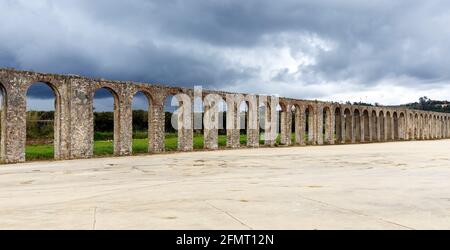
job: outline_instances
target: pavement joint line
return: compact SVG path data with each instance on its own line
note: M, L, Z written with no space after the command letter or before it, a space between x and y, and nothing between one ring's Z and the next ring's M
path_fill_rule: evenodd
M300 198L314 202L321 204L325 206L332 207L341 210L350 212L358 215L376 219L382 221L382 222L394 225L407 229L412 230L417 230L414 228L410 227L400 224L396 222L391 221L381 218L373 216L354 210L337 206L330 203L325 202L313 199L302 195L298 195Z
M215 209L222 212L223 213L224 213L234 220L238 222L242 225L246 227L251 230L255 230L253 228L245 223L241 220L234 216L230 213L222 209L221 209L207 201L206 202L206 203Z

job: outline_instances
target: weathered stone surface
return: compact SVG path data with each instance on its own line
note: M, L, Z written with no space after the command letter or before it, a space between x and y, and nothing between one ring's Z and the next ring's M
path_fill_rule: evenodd
M100 88L107 88L114 97L114 154L120 156L132 154L132 111L131 106L134 95L138 92L144 93L149 102L149 153L164 152L164 138L165 124L164 103L169 96L176 95L179 106L177 114L178 130L178 150L183 151L193 151L193 111L194 89L171 87L161 85L94 79L71 75L59 75L7 69L0 69L0 89L3 95L1 118L0 158L3 163L25 162L26 124L26 93L30 85L36 82L44 82L52 88L56 97L55 106L54 144L55 159L89 158L93 156L93 101L95 91ZM241 129L245 129L247 138L247 147L260 147L260 129L264 129L264 146L274 146L277 142L277 136L280 131L279 143L283 145L305 145L405 140L442 139L450 137L450 114L406 109L402 107L365 106L316 101L301 100L271 96L260 96L219 91L204 90L202 94L205 111L212 111L205 119L213 119L213 127L204 129L204 149L218 149L218 129L219 111L211 101L204 102L208 95L212 94L226 100L227 108L227 146L231 148L241 147L240 140ZM241 103L246 103L247 111L241 110ZM295 141L291 140L291 132L295 132ZM265 112L259 112L263 105Z

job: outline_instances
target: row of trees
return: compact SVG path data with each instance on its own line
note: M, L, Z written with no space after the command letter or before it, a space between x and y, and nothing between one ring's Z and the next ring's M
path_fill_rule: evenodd
M450 102L446 101L444 101L432 100L425 96L418 99L420 100L417 102L406 104L405 106L413 109L430 111L441 112L450 113Z

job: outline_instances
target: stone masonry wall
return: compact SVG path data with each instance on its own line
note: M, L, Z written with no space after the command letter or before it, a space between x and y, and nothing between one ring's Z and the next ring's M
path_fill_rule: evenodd
M259 147L261 138L264 146L285 145L314 145L348 143L360 143L401 140L420 140L450 138L450 114L406 109L401 107L365 106L267 96L204 90L202 95L205 114L203 124L211 123L215 125L204 129L204 148L210 150L218 149L219 110L217 105L221 100L227 103L227 147L234 148L243 147ZM55 107L54 137L55 159L73 159L93 157L94 134L93 125L93 104L94 94L97 89L104 88L108 89L114 97L114 156L132 155L132 103L134 95L138 92L144 93L149 102L149 153L157 153L164 152L164 140L165 122L164 105L168 97L173 95L177 98L179 106L178 119L178 151L193 151L194 119L193 115L194 89L171 87L155 84L149 84L88 78L71 75L59 75L7 69L0 69L0 89L3 96L1 119L0 160L5 163L25 162L26 126L26 93L31 84L38 82L47 83L53 90L56 98ZM245 129L247 138L246 146L240 143L241 129ZM246 116L242 116L241 103L247 106Z

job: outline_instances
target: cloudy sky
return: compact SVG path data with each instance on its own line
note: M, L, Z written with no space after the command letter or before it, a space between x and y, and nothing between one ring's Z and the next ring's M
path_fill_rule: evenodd
M434 99L450 99L450 3L446 1L385 0L369 1L350 0L342 1L313 0L309 1L289 0L229 0L225 1L207 0L134 0L124 1L102 0L33 0L0 0L1 19L0 26L0 66L47 72L67 73L112 79L163 83L170 85L186 86L201 85L205 88L278 95L289 97L338 101L360 101L385 104L397 104L415 101L422 95ZM44 108L49 104L43 89L35 87L30 93L30 106Z

